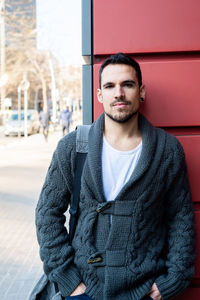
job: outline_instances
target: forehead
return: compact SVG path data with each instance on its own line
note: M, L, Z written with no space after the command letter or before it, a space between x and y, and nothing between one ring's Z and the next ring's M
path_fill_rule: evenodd
M124 64L110 64L104 68L102 72L101 78L102 84L105 84L107 82L114 82L128 80L133 80L137 82L138 82L136 72L134 68L132 66Z

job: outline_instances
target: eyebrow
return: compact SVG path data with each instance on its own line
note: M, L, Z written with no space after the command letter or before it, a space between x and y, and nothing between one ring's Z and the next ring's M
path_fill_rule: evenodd
M122 82L124 84L129 83L136 84L136 81L132 80L126 80Z
M103 88L107 86L108 85L112 85L114 83L112 82L105 82L107 83L103 84Z
M126 83L131 84L136 84L136 81L129 79L131 80L126 80L121 83L124 84L128 84ZM105 82L107 83L103 84L103 88L107 86L107 85L111 85L114 83L112 82Z

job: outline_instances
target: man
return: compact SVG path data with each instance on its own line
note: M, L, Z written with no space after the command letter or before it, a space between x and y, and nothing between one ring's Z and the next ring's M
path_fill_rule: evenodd
M39 118L42 128L43 134L46 142L47 141L48 141L49 128L49 124L51 119L50 114L47 108L43 108L43 107L42 105L42 109L39 114Z
M37 208L37 232L40 245L40 252L44 265L44 269L50 280L56 282L62 295L69 300L71 295L76 299L111 300L171 299L184 290L188 285L193 275L194 251L194 226L192 205L186 171L185 161L183 149L177 139L160 129L155 128L139 113L140 103L145 97L145 89L142 83L141 71L138 63L125 55L120 53L107 58L100 68L100 87L98 91L98 100L103 104L104 112L92 125L89 133L88 148L88 153L82 175L80 201L80 214L72 246L70 246L67 232L64 226L65 219L64 214L67 209L72 189L72 182L74 177L76 132L72 132L60 141L54 155L42 190Z
M69 133L69 127L72 120L72 114L69 110L68 106L66 105L65 109L62 110L59 117L59 122L61 119L62 124L62 128L63 136L68 133Z

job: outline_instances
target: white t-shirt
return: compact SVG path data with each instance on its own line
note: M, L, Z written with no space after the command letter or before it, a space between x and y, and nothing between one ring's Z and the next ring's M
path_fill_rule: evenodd
M119 151L114 148L107 142L105 137L103 137L102 161L102 172L103 186L104 194L106 201L110 201L115 199L118 194L123 187L128 181L135 168L140 156L142 149L142 141L137 147L130 151Z

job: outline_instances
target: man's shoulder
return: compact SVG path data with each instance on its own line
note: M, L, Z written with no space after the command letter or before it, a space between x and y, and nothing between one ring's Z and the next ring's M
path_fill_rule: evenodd
M71 132L59 140L61 141L58 142L57 151L60 152L65 152L72 151L76 151L76 130L75 130Z
M163 135L165 136L165 148L166 152L170 152L174 154L176 157L176 154L182 156L184 156L184 151L183 147L177 137L169 133L165 130L160 128L157 128L158 136Z
M182 146L180 142L177 137L165 131L167 139L167 141L168 145L174 148L178 148L182 149Z

